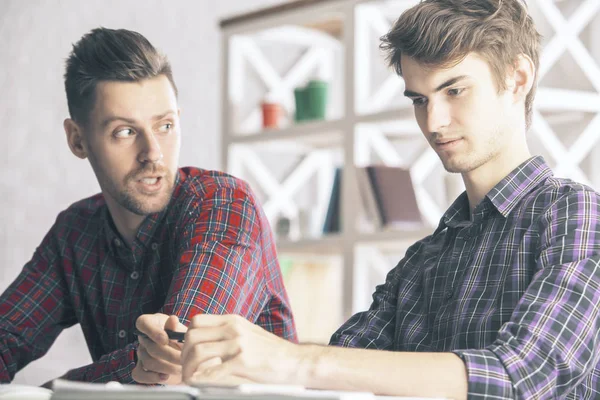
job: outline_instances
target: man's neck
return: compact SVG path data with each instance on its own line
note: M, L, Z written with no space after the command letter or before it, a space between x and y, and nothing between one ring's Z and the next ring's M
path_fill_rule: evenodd
M137 234L139 228L146 216L141 216L133 213L125 209L119 205L112 199L107 199L107 203L114 225L121 236L128 246L131 246Z
M505 152L506 154L502 154L474 170L462 174L463 179L467 193L471 212L483 199L489 192L496 185L516 168L531 156L526 145L512 152Z

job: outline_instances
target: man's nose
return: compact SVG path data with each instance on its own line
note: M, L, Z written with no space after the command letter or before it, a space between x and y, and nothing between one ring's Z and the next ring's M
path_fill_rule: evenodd
M162 160L163 156L162 150L160 144L155 135L151 132L144 132L144 134L139 136L142 142L141 146L141 150L139 154L138 161L142 163L156 163Z
M427 128L428 132L438 132L443 130L450 125L450 112L448 105L441 102L432 102L430 101L427 106Z

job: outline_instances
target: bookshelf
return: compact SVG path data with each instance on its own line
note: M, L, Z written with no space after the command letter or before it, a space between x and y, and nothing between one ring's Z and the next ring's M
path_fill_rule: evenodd
M313 297L321 295L335 309L329 318L341 323L352 314L367 308L375 285L383 282L386 274L400 259L409 245L433 232L442 213L463 189L460 176L447 174L435 154L424 141L413 116L412 104L402 96L404 81L387 68L378 48L379 37L387 32L399 15L419 0L300 0L222 20L222 160L227 171L248 181L257 193L274 230L283 216L291 222L291 234L277 236L278 252L283 263L314 270L314 291L309 286L290 294L297 314L311 310L297 310L305 299L314 309ZM600 3L592 1L566 0L560 1L530 0L530 12L545 38L535 116L529 139L532 153L541 154L558 173L600 188L600 175L592 173L599 169L600 107ZM419 229L378 231L370 228L363 209L356 169L372 164L382 164L409 169L424 225ZM294 123L294 89L315 78L329 82L327 111L325 120ZM336 166L342 168L340 232L326 235L322 234ZM279 128L262 128L260 103L267 97L276 98L285 115ZM323 324L321 341L326 341L331 332L329 321ZM339 275L339 281L325 289L321 281ZM568 73L569 83L563 77L575 66L580 67L581 74ZM310 339L318 338L318 326L310 328ZM331 304L331 292L340 298ZM310 275L298 279L306 283ZM336 273L323 273L328 267Z

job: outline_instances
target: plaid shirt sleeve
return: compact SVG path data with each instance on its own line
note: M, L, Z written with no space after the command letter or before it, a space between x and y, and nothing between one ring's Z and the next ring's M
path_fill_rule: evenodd
M418 269L410 269L404 268L411 260L419 255L423 241L419 241L407 249L406 256L388 273L385 283L377 286L373 296L373 301L368 311L356 313L335 332L328 343L333 346L387 350L395 350L395 336L398 293L398 285L400 281L411 282L409 291L421 290L418 286L419 279L414 276L419 273Z
M268 222L248 188L243 189L220 186L208 199L203 199L204 205L200 208L192 203L192 218L186 225L186 234L181 244L180 259L163 312L178 315L186 324L198 313L223 314L238 314L283 338L295 340L296 335L285 289L276 282L282 282L274 244Z
M123 348L102 356L99 360L89 365L68 371L62 378L70 380L103 383L113 381L124 383L136 383L130 375L136 363L136 354L138 343L137 341Z
M63 329L73 325L77 322L75 315L68 300L66 284L57 268L59 263L55 231L56 223L45 237L41 244L36 250L32 258L24 267L20 274L0 297L0 382L10 382L18 371L34 360L45 354Z
M179 250L179 262L175 267L170 289L160 313L177 315L182 323L187 325L193 316L200 313L223 314L239 314L286 339L296 340L296 334L285 290L272 285L280 279L280 270L275 256L274 243L270 241L271 234L262 211L257 207L251 194L244 190L227 187L221 187L201 199L190 202L183 214L190 216L182 221L184 228L182 237L174 239ZM135 366L136 342L104 356L98 362L71 371L66 375L66 379L101 382L113 380L132 383L131 372Z
M509 322L503 325L494 343L484 349L454 351L464 360L468 373L468 391L470 399L496 398L547 399L564 397L591 372L600 359L599 333L600 329L600 200L597 193L586 190L579 190L564 195L555 201L537 222L539 238L536 274L518 304Z

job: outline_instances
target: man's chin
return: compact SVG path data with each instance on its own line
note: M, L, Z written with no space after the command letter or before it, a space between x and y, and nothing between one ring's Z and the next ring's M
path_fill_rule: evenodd
M442 162L443 165L445 170L450 173L465 173L470 171L473 169L470 165L462 163L459 163L454 160L450 161L451 160L447 160Z
M137 211L139 212L138 215L146 216L152 214L158 213L163 211L167 207L168 203L168 201L164 202L159 203L161 204L144 204L139 207Z
M170 196L166 196L163 194L160 198L156 198L148 199L148 196L137 196L134 198L130 197L125 201L120 204L129 211L137 215L142 216L146 216L152 214L158 213L164 210L168 205L170 200Z

